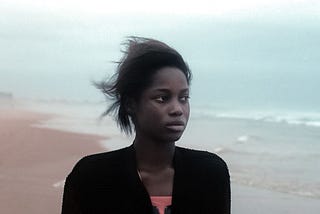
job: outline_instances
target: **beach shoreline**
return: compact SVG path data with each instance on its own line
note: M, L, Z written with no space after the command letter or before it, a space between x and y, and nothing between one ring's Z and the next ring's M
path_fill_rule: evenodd
M18 213L23 212L28 214L47 213L60 213L63 193L64 180L76 162L84 156L116 149L118 147L123 147L130 143L130 139L124 137L113 133L114 124L109 121L105 124L103 124L107 136L96 134L81 134L81 130L73 129L72 127L66 128L66 124L59 125L59 121L52 126L52 120L59 119L64 119L64 115L58 115L54 113L21 108L6 108L0 109L0 187L1 191L0 200L0 209L1 213ZM226 157L231 156L236 159L233 153L229 153L223 154L222 150L222 154L228 163L231 175L232 209L232 214L260 214L305 213L316 214L320 211L319 199L297 196L241 184L233 179L236 165ZM77 123L83 123L86 120L81 120ZM47 121L51 121L50 125L46 125ZM214 128L218 130L219 126ZM102 133L102 130L96 133Z
M98 142L105 139L105 137L96 135L72 133L53 129L35 127L34 125L47 120L53 117L52 115L17 109L1 109L0 114L0 166L0 187L1 191L0 200L0 207L1 213L28 213L32 214L43 213L52 214L61 212L61 206L63 191L64 180L76 162L83 156L106 151Z

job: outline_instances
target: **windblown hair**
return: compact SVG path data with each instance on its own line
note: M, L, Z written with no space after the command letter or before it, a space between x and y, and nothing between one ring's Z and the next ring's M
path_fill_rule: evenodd
M153 39L138 37L128 37L128 40L123 44L125 47L124 54L118 64L115 74L107 81L96 82L95 86L100 89L107 99L112 101L112 103L102 115L103 116L113 113L117 122L120 127L121 131L123 131L127 134L132 134L134 122L132 114L128 111L129 103L133 100L138 101L142 92L152 84L152 78L156 71L164 67L174 67L180 69L186 77L188 85L190 84L191 78L191 72L187 64L178 52L164 43Z

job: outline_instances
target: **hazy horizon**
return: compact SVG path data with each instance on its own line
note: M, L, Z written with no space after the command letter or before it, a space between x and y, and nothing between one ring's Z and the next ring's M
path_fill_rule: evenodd
M0 57L1 61L0 74L0 91L13 93L16 98L48 99L62 99L80 101L85 100L94 101L101 100L102 96L91 84L91 80L100 80L113 73L115 66L110 62L121 57L120 44L126 37L131 35L155 38L165 42L177 49L184 57L193 71L192 93L191 99L195 104L204 105L261 108L278 108L300 110L318 111L316 106L320 106L320 97L316 92L320 90L318 66L320 59L320 54L317 47L320 42L320 5L314 1L285 1L265 3L255 3L247 0L243 6L239 3L228 1L233 6L213 4L211 9L204 6L195 7L195 3L177 9L162 7L158 9L138 7L122 11L121 5L115 4L104 13L103 7L107 8L108 4L104 4L99 10L99 4L81 4L77 8L72 1L64 6L63 2L35 3L30 5L6 2L0 11L3 15L0 21L1 30L0 37Z

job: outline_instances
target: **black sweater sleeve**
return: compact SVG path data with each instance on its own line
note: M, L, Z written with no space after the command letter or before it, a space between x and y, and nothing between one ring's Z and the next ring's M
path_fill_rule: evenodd
M78 184L81 176L79 174L79 166L81 161L79 161L74 167L71 172L67 177L65 182L63 195L62 208L61 214L82 214L81 207L80 208L79 194L80 188L79 190L80 185Z
M225 179L223 179L223 187L224 191L223 193L224 197L223 201L224 201L222 209L223 209L223 213L228 214L232 213L231 212L231 194L230 181L230 177L228 169L226 163L224 169L225 170L224 177L225 175Z
M62 209L62 214L81 214L81 213L78 200L77 199L76 190L69 176L68 176L65 183L63 196Z
M215 184L217 185L217 189L218 191L216 196L219 203L219 209L218 213L225 214L230 214L231 212L231 195L230 180L230 176L229 171L227 165L224 160L219 157L215 155L215 163L216 161L215 169L217 172L216 180L219 181Z

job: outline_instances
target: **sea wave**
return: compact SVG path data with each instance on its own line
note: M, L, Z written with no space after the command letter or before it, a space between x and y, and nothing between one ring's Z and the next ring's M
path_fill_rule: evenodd
M207 108L203 108L197 109L196 107L193 111L192 115L194 119L198 119L221 118L238 119L251 120L268 122L279 123L285 123L291 125L302 125L310 127L315 127L320 128L320 112L306 112L300 111L302 112L292 111L277 111L279 110L271 111L227 111L229 110L221 111L216 111L212 109Z
M300 111L281 110L277 109L271 111L269 110L239 110L219 109L208 106L194 106L192 109L192 119L228 118L231 119L239 119L261 121L279 123L286 123L290 125L301 125L320 128L320 112ZM84 101L79 101L61 100L54 99L50 100L25 100L19 101L24 104L22 106L40 111L52 113L58 113L65 116L72 115L75 117L90 117L95 116L97 119L101 113L105 111L106 103L101 101L94 102Z
M263 189L290 194L305 197L315 198L320 199L320 183L303 183L293 179L291 180L286 179L286 180L273 179L273 176L262 176L258 177L255 173L241 172L243 173L236 172L232 172L231 175L231 180L235 183L258 188Z

